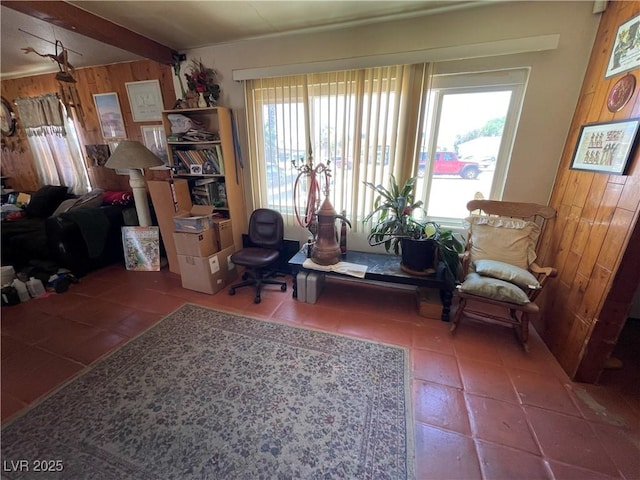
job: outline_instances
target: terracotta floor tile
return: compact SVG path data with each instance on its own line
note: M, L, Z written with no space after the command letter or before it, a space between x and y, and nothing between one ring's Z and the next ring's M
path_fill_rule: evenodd
M636 425L637 428L633 431L602 424L591 424L593 428L604 447L604 448L619 470L627 479L640 478L640 433L638 429L640 425Z
M450 355L446 355L426 350L414 350L413 353L413 378L449 386L456 388L462 388L462 383L461 381L456 358Z
M526 405L535 406L572 415L579 416L580 414L573 402L567 386L554 376L549 376L529 371L513 369L508 369L512 381L515 387L521 402Z
M396 320L389 320L382 323L375 328L373 334L375 340L385 343L403 346L406 347L411 347L413 339L413 332L411 328L413 326L404 322Z
M503 366L485 362L477 361L467 358L459 358L458 362L465 391L474 394L512 403L519 403L519 399L510 377L507 371Z
M1 410L1 416L2 422L10 418L15 414L25 408L28 404L13 396L6 392L2 391L0 400Z
M571 382L532 328L529 354L524 352L509 328L464 320L455 335L449 334L449 323L417 315L415 291L330 279L316 305L294 301L289 276L287 293L267 286L260 305L253 304L254 291L249 287L238 290L235 296L229 296L226 288L213 295L182 289L180 277L164 268L161 272L128 272L119 264L88 274L62 294L1 309L2 407L3 420L24 409L27 404L59 386L94 361L151 327L183 303L193 303L228 312L404 346L410 348L417 451L418 479L544 478L546 462L559 478L637 478L640 437L640 426L633 428L640 410L633 374L623 377L624 370L604 372L602 381L624 386L588 387L581 391L581 385ZM624 364L632 365L636 355L635 348ZM531 441L543 454L534 455ZM58 354L45 351L44 347L58 350ZM521 404L515 385L523 396Z
M634 411L628 408L627 402L619 392L596 385L575 383L572 388L574 400L583 417L590 420L616 426L640 430L640 416L636 415Z
M565 464L572 465L608 475L617 476L617 468L605 450L602 444L587 421L582 419L533 407L524 406L527 416L540 445L543 454L547 457Z
M1 361L9 357L14 354L19 352L25 348L27 344L19 340L3 334L1 337L0 355Z
M95 327L104 330L113 330L119 322L135 312L134 308L125 306L98 298L92 298L87 304L79 308L65 311L64 318Z
M148 312L134 310L132 314L120 321L118 323L113 329L114 332L125 336L131 338L136 336L143 332L163 318L164 315Z
M81 364L33 347L28 347L18 355L14 355L3 361L2 376L2 389L19 400L28 403L33 401L66 381L78 373L85 367Z
M413 382L414 415L417 421L434 426L466 435L471 435L471 431L467 414L467 409L464 396L462 390L442 385L417 380Z
M466 436L443 430L417 422L416 427L416 444L417 478L423 480L458 480L480 479L481 475L480 467L473 440Z
M321 307L317 305L309 304L301 304L307 306L299 317L294 317L290 320L300 322L302 325L332 332L337 332L339 326L342 313L335 309L331 308ZM274 315L279 317L280 310L288 304L283 303L278 311ZM300 304L300 302L295 302L296 304Z
M76 361L80 361L73 356L76 349L90 338L102 332L94 327L78 323L70 320L60 319L58 330L46 339L36 344L36 346L59 356L69 358Z
M89 365L128 340L126 336L111 332L99 331L94 335L82 341L80 341L64 356L85 365Z
M450 355L454 355L453 340L449 328L449 324L438 320L425 319L424 323L412 327L413 335L413 347L415 348L431 350Z
M531 453L540 456L540 451L529 427L525 413L520 406L470 394L466 394L473 434L478 438Z
M581 468L576 466L563 464L555 461L549 461L548 463L551 471L555 478L561 480L606 480L619 479L622 477L616 476L612 476L597 472ZM632 480L638 477L630 477Z
M83 295L91 297L95 297L100 295L104 295L108 296L108 292L120 286L116 283L92 277L80 279L77 284L71 284L68 291L77 295Z
M506 479L549 480L551 479L550 473L543 460L540 456L479 440L476 440L478 455L484 479Z
M462 320L464 321L457 328L453 335L453 344L456 356L470 358L476 360L499 364L503 364L499 351L503 348L505 344L512 343L516 341L511 332L508 328L498 325L493 325Z
M22 318L14 319L2 319L2 334L10 337L15 338L27 344L32 345L43 341L56 334L60 333L68 321L62 318L36 310Z

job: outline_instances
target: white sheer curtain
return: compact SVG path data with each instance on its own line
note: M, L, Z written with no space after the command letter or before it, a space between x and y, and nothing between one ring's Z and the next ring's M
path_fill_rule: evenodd
M72 120L68 116L64 106L54 93L37 97L17 99L16 103L22 125L25 130L34 159L40 183L44 185L63 185L68 187L71 193L81 195L88 192L91 188L90 182L82 154L76 130Z

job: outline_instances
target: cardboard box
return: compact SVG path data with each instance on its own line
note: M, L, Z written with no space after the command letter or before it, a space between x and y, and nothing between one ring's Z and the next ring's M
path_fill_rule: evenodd
M234 245L233 232L232 226L231 219L221 218L214 218L213 221L214 229L217 235L218 249L223 251L224 249Z
M418 287L416 290L416 296L419 315L426 318L440 319L442 314L442 305L438 290L424 287Z
M174 232L173 236L177 254L180 255L207 257L220 250L217 235L214 229L208 229L198 233Z
M180 211L173 217L175 231L184 232L198 233L208 229L213 228L213 214L214 206L195 205L188 211Z
M234 251L234 247L230 247L222 251L206 257L183 255L177 255L180 268L183 288L189 289L205 293L213 294L221 290L227 285L236 277L237 271L234 264L229 260Z
M181 179L175 179L172 181L148 181L147 184L160 230L161 239L163 243L169 264L169 270L174 273L179 274L180 272L173 235L174 229L173 218L178 210L190 210L191 206L191 202L189 189L187 180Z

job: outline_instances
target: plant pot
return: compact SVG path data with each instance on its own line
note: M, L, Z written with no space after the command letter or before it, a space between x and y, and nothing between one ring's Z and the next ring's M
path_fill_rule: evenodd
M435 273L436 242L431 239L419 239L401 238L401 268L408 273L416 275L429 275Z

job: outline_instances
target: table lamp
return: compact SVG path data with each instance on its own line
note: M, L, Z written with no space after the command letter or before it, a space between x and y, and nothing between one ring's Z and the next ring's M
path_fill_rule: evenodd
M145 184L143 173L143 169L163 165L164 162L138 141L124 140L119 142L118 146L106 162L105 166L114 169L129 169L130 183L133 193L136 210L140 226L152 226Z

